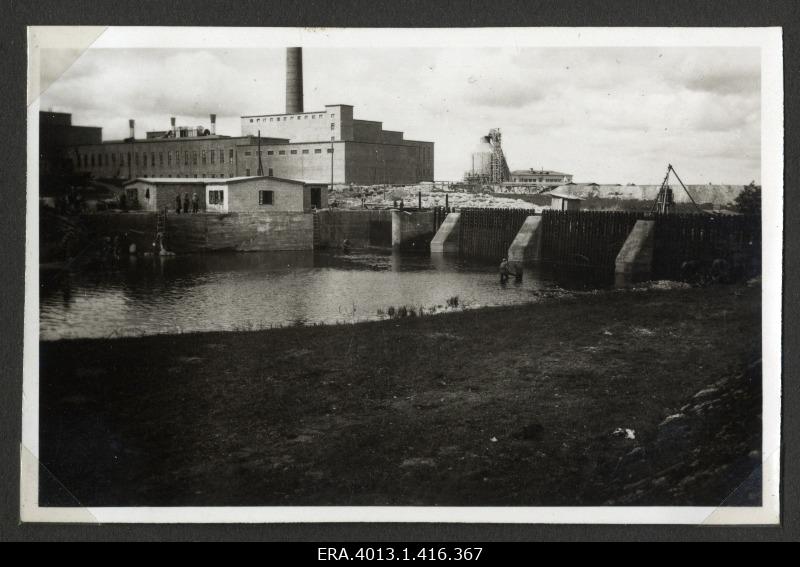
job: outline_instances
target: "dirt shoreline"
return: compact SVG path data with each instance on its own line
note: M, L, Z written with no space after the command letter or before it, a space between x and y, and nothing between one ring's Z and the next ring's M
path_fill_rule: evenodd
M139 506L266 505L757 505L760 439L760 288L721 285L715 288L591 293L552 298L522 306L486 308L413 319L379 321L332 327L303 327L247 332L224 332L40 343L41 505Z

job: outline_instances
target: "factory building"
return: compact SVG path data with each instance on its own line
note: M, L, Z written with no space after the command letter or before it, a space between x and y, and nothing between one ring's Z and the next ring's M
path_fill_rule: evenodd
M80 145L96 145L101 143L102 137L102 129L98 127L73 126L71 114L47 111L39 113L39 131L40 175L61 174L70 172L74 165L64 152L65 147Z
M528 169L526 170L515 170L510 172L510 181L513 183L533 183L541 185L551 185L555 186L567 184L572 182L572 175L555 171Z
M303 112L302 55L300 48L288 48L287 55L286 113L241 116L241 136L234 137L218 135L215 128L216 115L210 115L210 128L177 126L174 117L168 129L146 133L146 138L136 138L134 121L130 120L130 136L125 140L71 144L65 153L75 171L89 173L97 178L226 178L261 175L296 180L314 184L413 184L434 179L434 144L430 142L406 140L402 132L383 130L381 122L355 119L353 106L344 104L327 105L321 111Z

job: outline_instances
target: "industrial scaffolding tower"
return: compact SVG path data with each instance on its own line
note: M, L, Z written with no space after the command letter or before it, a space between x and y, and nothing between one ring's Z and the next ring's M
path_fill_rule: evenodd
M510 179L510 171L503 153L502 146L502 140L501 133L499 128L490 129L489 136L489 140L493 150L491 162L491 183L501 183Z

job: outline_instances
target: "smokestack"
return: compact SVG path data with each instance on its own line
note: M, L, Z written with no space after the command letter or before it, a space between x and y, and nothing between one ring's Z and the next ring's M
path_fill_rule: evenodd
M216 132L216 114L210 114L210 134L215 136Z
M129 122L130 138L135 138L135 120L130 118Z
M286 49L286 114L303 113L303 83L302 60L302 48L298 47L291 47Z
M176 117L171 117L170 119L171 125L171 129L172 137L175 138L177 137L176 128Z

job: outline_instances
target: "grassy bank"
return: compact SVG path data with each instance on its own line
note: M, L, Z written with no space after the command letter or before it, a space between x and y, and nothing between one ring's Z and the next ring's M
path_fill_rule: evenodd
M760 357L760 289L740 286L665 291L605 292L553 299L531 305L460 312L439 316L342 326L43 343L41 347L41 411L42 503L100 505L462 505L719 504L747 479L758 460L760 444L760 384L756 362ZM753 490L728 502L755 503Z

